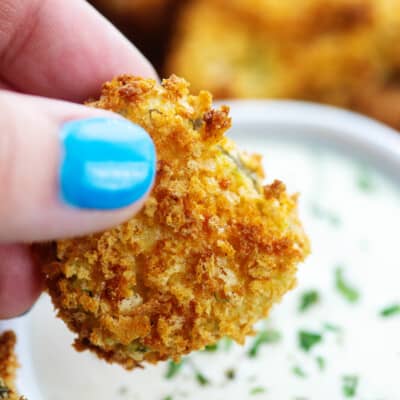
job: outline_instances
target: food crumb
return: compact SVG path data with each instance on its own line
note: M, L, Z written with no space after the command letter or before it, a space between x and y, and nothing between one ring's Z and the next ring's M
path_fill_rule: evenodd
M318 333L306 331L300 331L298 335L299 346L303 351L308 352L316 345L320 343L322 340L322 335Z
M343 376L342 389L343 395L347 398L351 398L356 397L359 380L358 376L354 375L345 375L347 376Z
M266 389L263 387L255 387L250 390L250 395L256 395L261 394L266 392Z

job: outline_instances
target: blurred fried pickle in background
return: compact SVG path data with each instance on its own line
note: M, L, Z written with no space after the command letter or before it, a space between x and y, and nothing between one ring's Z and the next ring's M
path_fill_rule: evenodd
M93 0L155 64L161 75L179 74L191 81L194 90L204 88L213 92L217 98L269 98L306 100L330 104L365 113L400 130L400 0L303 0L294 4L293 0Z
M348 30L370 21L372 16L371 9L368 4L368 0L304 0L296 3L292 0L208 0L209 4L217 3L235 12L243 18L248 18L248 23L255 24L259 24L259 29L268 32L269 35L277 39L284 38L298 38L305 39L312 36L329 32L342 31Z
M279 0L197 0L187 6L181 16L167 63L166 72L173 71L188 78L197 89L204 86L220 97L231 98L283 98L307 100L331 104L366 113L400 129L400 118L399 51L395 48L400 37L400 2L396 0L306 0L294 10L291 1Z

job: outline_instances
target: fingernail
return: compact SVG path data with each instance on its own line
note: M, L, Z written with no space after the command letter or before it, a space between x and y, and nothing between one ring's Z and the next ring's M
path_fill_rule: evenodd
M62 199L68 204L75 207L85 209L108 210L116 209L128 206L144 196L151 186L155 175L156 154L153 142L147 132L139 126L123 119L113 119L101 117L67 122L61 127L61 138L63 150L63 155L60 170L60 189Z

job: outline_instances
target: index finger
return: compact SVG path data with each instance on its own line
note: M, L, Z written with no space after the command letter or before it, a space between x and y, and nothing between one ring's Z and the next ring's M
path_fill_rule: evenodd
M97 93L102 83L119 74L128 73L144 77L156 77L153 67L133 45L91 6L84 0L30 0L2 0L0 4L0 77L3 82L22 92L49 97L59 98L72 101L81 101Z

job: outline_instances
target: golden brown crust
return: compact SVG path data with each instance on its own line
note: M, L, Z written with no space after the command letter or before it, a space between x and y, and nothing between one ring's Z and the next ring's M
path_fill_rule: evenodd
M296 266L308 254L308 241L298 220L296 196L289 196L281 182L262 188L261 179L263 175L260 157L239 152L234 144L223 135L231 124L227 106L212 110L210 93L201 92L196 96L190 95L187 82L173 75L159 86L155 81L126 76L121 76L104 85L100 99L90 105L119 113L145 128L153 138L158 156L156 184L142 211L128 222L106 232L77 239L59 241L56 247L46 246L40 257L47 260L44 267L48 289L59 315L78 336L75 346L78 350L90 349L106 360L119 363L128 369L140 366L142 361L154 363L169 358L177 360L183 355L228 336L241 343L252 330L253 324L267 315L269 310L295 283Z
M270 0L195 0L189 4L181 15L166 67L167 74L173 72L183 76L192 82L194 89L204 87L220 98L261 98L296 99L320 102L347 108L364 113L400 129L397 100L400 95L398 79L400 67L400 3L393 0L308 0L296 3L295 8L292 1Z
M17 395L15 383L16 375L16 371L19 366L17 360L16 356L14 351L16 343L16 337L13 331L7 331L0 335L0 399L15 400L22 399Z

